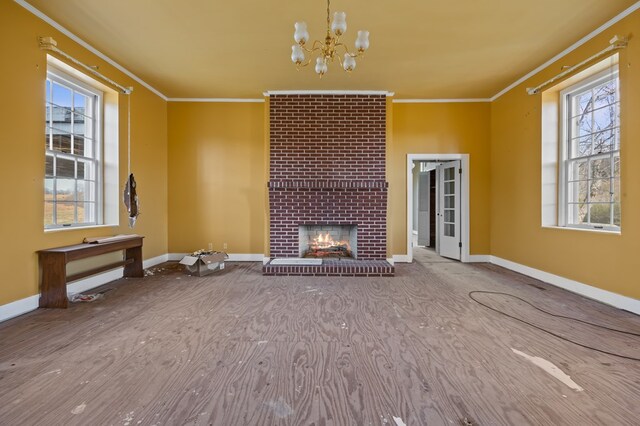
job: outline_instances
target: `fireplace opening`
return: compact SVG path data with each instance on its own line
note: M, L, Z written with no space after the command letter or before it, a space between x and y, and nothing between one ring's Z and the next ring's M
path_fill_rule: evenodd
M334 225L321 224L317 225L299 225L299 242L300 250L299 257L304 258L344 258L357 259L357 225Z

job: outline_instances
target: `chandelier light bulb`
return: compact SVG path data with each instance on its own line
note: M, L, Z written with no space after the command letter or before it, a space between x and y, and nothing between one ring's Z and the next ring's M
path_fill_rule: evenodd
M294 39L298 44L303 45L309 40L309 34L307 28L307 24L304 22L296 22L295 25Z
M332 31L337 35L335 36L340 36L345 33L347 29L346 14L345 12L335 12L333 22L331 27Z
M328 68L325 59L322 57L318 57L316 61L315 69L316 73L320 75L321 76L325 74L327 72Z
M356 66L356 63L355 58L348 53L345 53L343 63L343 67L345 71L350 72L354 70Z
M291 58L293 62L297 65L300 65L305 59L304 51L303 50L300 45L296 44L292 46L292 51Z
M367 50L369 46L369 31L360 30L362 31L358 31L357 36L355 43L356 48L359 52L363 52Z

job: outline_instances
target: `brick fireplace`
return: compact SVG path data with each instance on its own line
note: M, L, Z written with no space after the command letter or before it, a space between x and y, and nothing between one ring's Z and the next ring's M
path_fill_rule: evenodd
M289 259L302 257L301 246L309 236L301 231L307 227L333 228L346 227L357 230L348 242L350 246L357 246L355 256L324 259L321 265L307 266L266 264L262 272L268 275L363 275L368 276L393 275L393 266L386 262L387 183L385 179L386 149L386 96L382 94L363 94L343 95L271 94L270 99L270 179L269 184L270 238L270 259Z

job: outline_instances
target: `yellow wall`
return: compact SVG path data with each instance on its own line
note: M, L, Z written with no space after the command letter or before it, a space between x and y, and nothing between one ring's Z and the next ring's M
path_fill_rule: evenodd
M470 192L470 254L480 254L485 255L490 253L490 169L490 103L417 103L411 104L395 103L392 112L393 116L391 138L388 149L389 217L388 221L392 254L407 254L407 215L406 211L407 181L407 154L437 154L452 153L469 154Z
M640 139L640 40L632 38L627 49L620 50L621 112L621 183L622 187L621 214L621 235L541 227L541 95L530 96L525 93L525 88L535 86L559 73L562 65L571 65L579 62L607 46L609 40L614 34L629 35L637 32L640 27L640 11L633 14L492 103L491 126L492 137L491 154L492 183L491 190L491 247L493 255L607 290L640 299L640 280L637 273L638 256L640 247Z
M265 249L266 181L265 163L266 165L264 103L193 103L171 102L168 108L169 160L169 251L175 253L188 252L207 247L208 242L212 242L216 250L223 250L223 244L227 243L227 253L262 254Z
M132 99L132 166L137 180L142 206L142 213L134 232L146 236L143 251L145 259L167 253L167 161L166 102L69 39L13 2L3 0L0 4L0 39L2 43L2 63L0 67L0 134L2 150L0 157L0 196L3 200L3 207L0 211L0 234L2 243L0 247L0 305L38 294L38 277L37 250L57 246L78 243L86 236L110 235L131 232L126 224L126 212L121 207L120 218L121 226L81 230L69 230L45 233L43 229L44 211L44 145L46 54L38 48L37 36L54 36L60 48L86 63L99 65L102 73L126 86L133 86L135 90ZM124 182L126 178L126 109L122 109L120 116L120 181ZM122 95L119 100L126 105L126 98Z

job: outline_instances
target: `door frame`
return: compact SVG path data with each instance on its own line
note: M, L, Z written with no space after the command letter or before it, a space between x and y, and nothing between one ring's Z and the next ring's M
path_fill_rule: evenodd
M413 175L412 168L414 161L433 161L431 162L460 160L462 171L460 183L460 227L462 247L461 250L461 262L470 262L469 239L469 154L407 154L407 191L406 195L407 205L407 261L412 263L413 259L412 237L413 219Z

